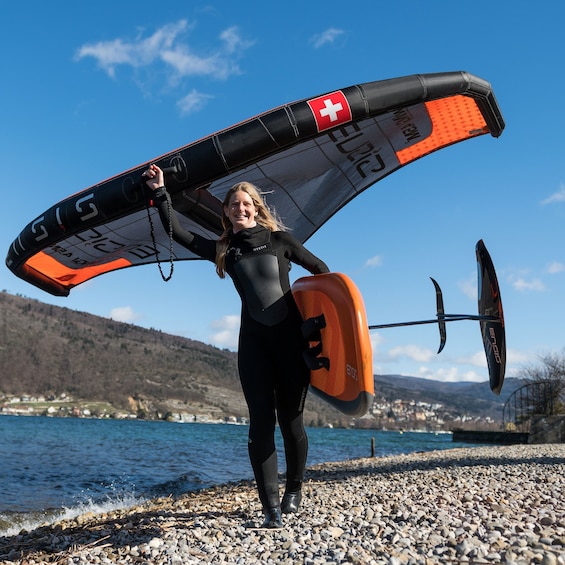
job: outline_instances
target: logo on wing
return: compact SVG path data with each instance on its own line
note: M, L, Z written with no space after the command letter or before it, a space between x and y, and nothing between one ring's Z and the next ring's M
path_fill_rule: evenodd
M352 112L346 97L342 91L338 91L328 94L309 100L308 104L314 116L317 126L319 132L332 128L344 123L350 122L352 118Z

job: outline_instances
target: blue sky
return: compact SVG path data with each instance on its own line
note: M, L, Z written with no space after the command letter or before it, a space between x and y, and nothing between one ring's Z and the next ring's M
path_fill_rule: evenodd
M307 247L326 261L332 270L348 274L363 292L370 324L426 319L435 315L435 296L430 275L442 286L447 314L476 313L476 267L474 247L483 238L497 269L506 317L509 377L547 352L563 352L562 316L565 311L565 195L564 146L562 22L565 18L565 5L551 1L454 3L445 1L368 2L361 7L334 1L288 1L284 3L217 1L38 1L0 2L4 25L0 39L0 152L2 159L3 202L0 225L0 243L5 251L26 224L58 201L104 179L282 104L359 83L421 73L465 70L491 82L507 124L500 139L483 136L440 151L402 169L366 191L336 215L307 242ZM218 280L212 265L204 262L177 263L172 281L164 284L155 265L105 275L74 289L68 298L55 298L16 278L5 266L0 275L1 288L11 293L203 341L224 348L235 348L240 302L229 280ZM488 380L478 323L467 321L448 324L447 346L436 356L439 338L434 325L372 331L375 372L404 374L451 381ZM293 278L306 274L296 267Z

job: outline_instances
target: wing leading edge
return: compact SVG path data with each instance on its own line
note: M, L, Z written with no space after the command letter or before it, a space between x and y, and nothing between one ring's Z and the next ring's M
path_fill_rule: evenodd
M176 167L176 172L167 177L167 186L185 227L214 239L221 230L221 203L226 192L235 182L246 180L255 183L266 193L267 200L295 236L303 242L355 196L401 167L443 147L488 133L494 137L500 136L504 128L504 122L490 83L465 72L450 72L403 77L360 84L279 107L152 160L162 167ZM139 180L147 162L76 194L54 205L25 227L9 248L5 263L14 274L54 295L67 296L72 288L96 276L118 269L155 262L158 256L167 258L171 248L168 236L155 221L155 246L152 241L146 207L147 196ZM174 260L199 259L175 243L172 248Z

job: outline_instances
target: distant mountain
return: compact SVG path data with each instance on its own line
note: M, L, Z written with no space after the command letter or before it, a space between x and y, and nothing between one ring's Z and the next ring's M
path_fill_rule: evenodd
M499 396L493 394L487 381L481 382L443 382L415 377L394 375L375 375L375 394L386 400L391 401L396 399L411 400L433 404L442 404L455 414L461 415L466 414L476 416L489 417L496 421L501 420L503 406L512 393L523 384L523 380L507 378Z
M128 413L147 418L164 417L170 413L202 415L214 418L243 418L248 414L237 375L236 354L196 341L80 312L1 292L0 297L0 407L11 398L25 396L56 400L63 396L73 399L78 405L94 401L107 403L115 412ZM376 375L375 380L376 398L387 401L400 400L443 404L451 413L485 415L500 419L504 401L518 385L510 381L505 383L501 397L491 393L487 383L445 383L412 377L392 375ZM351 425L352 419L342 415L311 393L307 399L306 420L309 425Z

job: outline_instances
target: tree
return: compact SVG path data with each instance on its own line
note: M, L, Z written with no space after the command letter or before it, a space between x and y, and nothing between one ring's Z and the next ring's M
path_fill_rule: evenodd
M532 381L539 384L538 392L535 396L535 406L533 406L533 413L549 415L561 414L565 413L565 348L561 354L555 353L550 353L540 356L540 361L538 364L525 367L520 372L519 377Z

